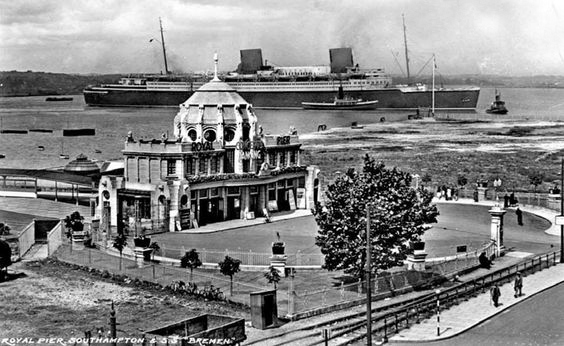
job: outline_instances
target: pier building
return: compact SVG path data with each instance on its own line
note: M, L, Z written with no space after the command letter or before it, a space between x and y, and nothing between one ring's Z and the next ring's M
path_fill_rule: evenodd
M235 219L250 219L277 212L312 208L317 199L319 188L318 169L313 166L307 167L302 163L301 144L296 133L276 135L266 135L259 123L259 118L252 106L246 101L228 84L219 80L216 75L214 79L201 87L181 105L173 123L173 139L163 133L159 139L145 140L135 138L133 133L128 134L123 150L124 175L102 175L99 187L99 214L102 228L123 230L127 233L146 234L150 231L171 231L188 230L212 223Z

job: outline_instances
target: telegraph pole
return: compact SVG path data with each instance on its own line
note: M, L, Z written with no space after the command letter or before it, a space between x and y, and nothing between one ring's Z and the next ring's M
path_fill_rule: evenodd
M560 216L564 215L564 158L562 158L562 163L560 167ZM560 225L560 263L564 263L564 225Z
M366 239L367 243L366 252L366 271L367 293L366 291L367 299L367 312L366 310L367 318L367 330L366 334L367 340L367 345L372 345L371 336L371 248L370 225L370 210L368 204L366 206L366 220L367 224L366 229Z

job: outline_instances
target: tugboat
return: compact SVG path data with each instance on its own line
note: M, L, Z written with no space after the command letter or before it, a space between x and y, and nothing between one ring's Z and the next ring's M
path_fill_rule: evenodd
M500 94L496 89L495 94L495 100L490 106L490 107L486 109L486 112L492 114L507 114L508 112L507 108L505 106L505 102L500 100Z
M378 100L368 101L362 101L362 99L354 99L350 97L345 97L344 95L342 86L339 86L338 95L333 102L301 102L303 109L313 109L317 110L321 109L326 110L371 110L376 108Z

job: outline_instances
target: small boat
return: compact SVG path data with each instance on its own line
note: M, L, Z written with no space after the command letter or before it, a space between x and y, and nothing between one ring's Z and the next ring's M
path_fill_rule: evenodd
M45 149L45 147L41 145L37 147L39 151L44 151Z
M486 109L486 112L490 114L507 114L508 112L507 108L505 106L505 102L500 100L500 94L496 89L495 94L495 100L490 106L490 107Z
M48 97L44 100L47 101L72 101L73 99L73 97Z
M95 136L95 129L91 128L86 128L82 129L63 129L63 136Z
M29 129L29 132L48 133L52 133L54 131L51 129L45 129L35 128L33 129Z
M356 99L349 97L345 97L343 93L343 89L340 85L338 95L333 102L301 102L302 108L307 109L311 109L338 110L371 110L376 108L378 101L379 100L365 101L361 99Z
M3 129L5 130L0 130L0 133L7 134L27 134L28 132L27 130L11 129Z
M98 149L95 149L94 152L97 153L102 153L102 151Z
M6 158L5 157L5 155L4 154L0 154L0 159Z

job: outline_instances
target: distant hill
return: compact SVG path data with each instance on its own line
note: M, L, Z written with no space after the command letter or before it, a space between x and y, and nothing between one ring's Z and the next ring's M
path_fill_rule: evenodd
M62 95L81 94L85 86L115 82L122 76L117 74L97 75L85 75L39 72L28 71L24 72L12 71L0 72L0 97L19 96ZM539 88L559 88L564 87L564 76L545 76L513 77L494 75L458 75L444 76L438 75L435 80L436 86L461 85L491 87L516 87ZM407 79L401 76L392 76L395 84L407 84ZM432 81L431 76L423 76L415 81L431 85Z
M77 94L81 94L83 89L88 85L115 82L121 75L82 75L26 71L28 72L8 71L6 72L0 72L0 97L17 96L61 95Z
M564 88L564 76L542 75L536 76L518 77L494 75L452 75L446 76L436 75L435 82L439 88L441 84L448 85L466 85L471 86L494 87L534 88ZM422 83L432 85L432 76L423 76L416 79L412 79L412 82L416 81ZM392 76L395 84L407 84L406 78L402 76Z

